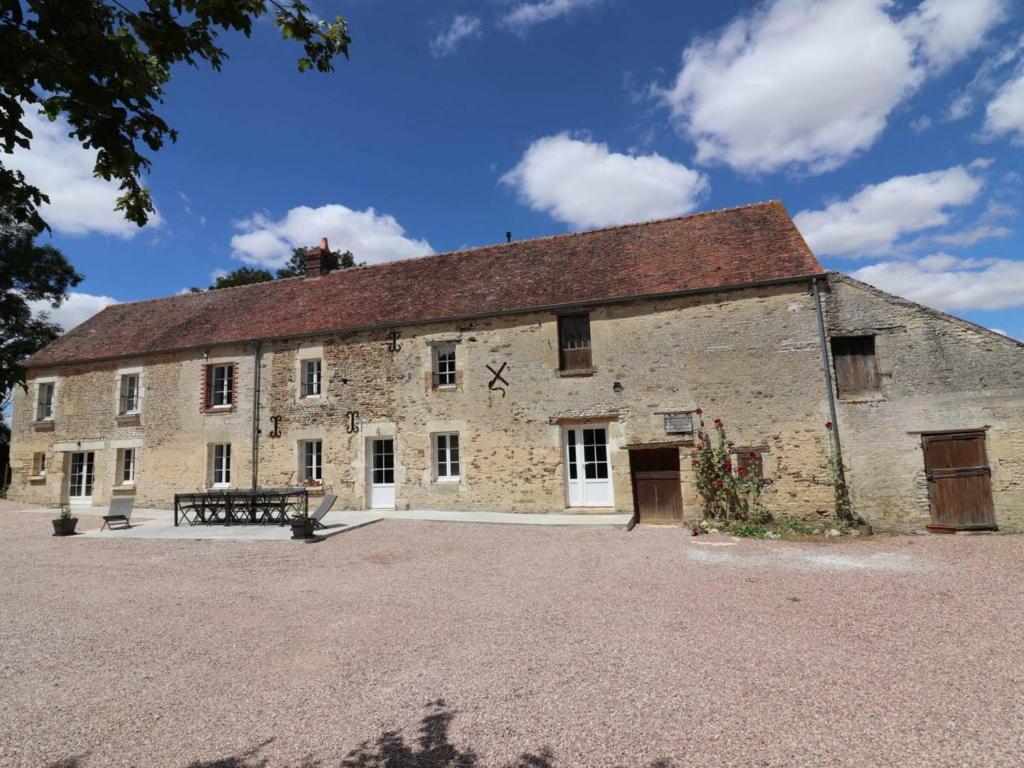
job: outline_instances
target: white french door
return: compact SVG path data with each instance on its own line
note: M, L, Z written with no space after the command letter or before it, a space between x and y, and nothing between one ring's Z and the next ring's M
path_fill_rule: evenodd
M565 429L565 448L566 482L568 490L568 503L570 507L613 507L613 497L607 438L607 428L603 426L575 426Z
M393 509L395 505L395 474L394 439L390 438L370 439L371 462L370 467L370 507L374 509Z
M94 452L75 452L71 454L68 491L69 503L74 504L91 504L95 477Z

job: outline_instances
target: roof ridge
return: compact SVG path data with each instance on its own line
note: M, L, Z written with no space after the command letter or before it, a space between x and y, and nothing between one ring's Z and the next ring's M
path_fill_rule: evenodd
M775 204L782 205L781 199L773 198L752 203L698 211L692 213L628 223L557 233L508 242L499 242L473 246L419 256L400 259L374 264L362 265L342 270L333 270L330 274L341 272L350 272L354 270L383 267L438 257L450 256L473 251L479 251L553 240L562 238L642 227L676 221L699 218L705 216L760 207Z
M694 219L706 216L776 204L782 205L781 199L774 198L751 203L693 212L688 214L649 220L546 235L510 242L479 245L372 264L357 265L352 267L335 269L319 277L325 277L337 274L349 274L365 270L384 268L411 262L458 255L473 251L477 252L532 243L545 242L562 238L634 228L638 228L675 221ZM310 279L303 275L284 278L273 278L269 281L195 291L183 291L175 294L131 301L119 302L109 307L142 304L152 302L186 298L241 289L250 289L257 285L272 284L282 281Z

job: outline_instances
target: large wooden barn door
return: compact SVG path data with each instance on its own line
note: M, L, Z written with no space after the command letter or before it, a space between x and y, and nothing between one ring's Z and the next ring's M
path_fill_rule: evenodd
M653 524L680 524L683 518L683 509L681 495L679 460L679 452L677 448L649 449L630 450L630 462L633 484L635 505L640 523Z
M990 471L986 458L984 433L979 431L923 435L923 445L932 521L928 529L940 531L987 528L995 527Z

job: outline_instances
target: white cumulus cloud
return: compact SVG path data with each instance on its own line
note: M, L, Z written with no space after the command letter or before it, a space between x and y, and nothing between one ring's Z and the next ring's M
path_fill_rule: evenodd
M901 20L891 15L896 7L890 0L775 0L735 19L718 34L696 41L683 52L682 66L673 85L660 93L680 131L696 143L698 163L723 163L746 173L768 172L784 169L818 173L840 167L853 155L871 146L882 132L893 109L918 88L927 76L973 51L1002 14L1002 3L986 0L927 0Z
M23 171L28 182L38 187L50 197L50 203L41 207L41 215L54 230L70 235L98 233L129 239L139 232L139 227L125 219L123 213L114 210L119 192L118 185L92 175L97 151L83 148L77 140L68 136L70 128L62 118L52 122L37 113L32 106L26 106L25 123L33 135L30 149L17 148L3 159L5 166ZM147 228L160 226L163 221L158 212L151 216Z
M61 326L65 332L79 325L108 306L119 303L116 299L109 296L92 294L72 291L61 305L55 309L46 301L30 301L29 305L34 315L38 316L45 313L51 321Z
M601 4L607 0L536 0L532 2L522 2L517 4L503 16L501 21L503 25L521 30L565 16L579 10Z
M1016 75L1000 87L986 107L985 130L989 135L1007 135L1016 143L1024 143L1024 67Z
M887 291L942 310L994 310L1024 307L1024 261L1000 258L982 259L959 259L944 253L913 260L888 261L866 266L852 273L853 277Z
M849 198L832 202L822 210L801 210L793 219L808 243L818 254L858 256L890 252L898 239L905 235L945 225L950 221L950 208L969 204L975 199L983 183L959 165L944 170L907 176L897 176L880 183L866 186Z
M902 27L909 37L918 44L921 56L929 66L942 70L970 54L993 27L1006 16L1007 0L925 0L903 20Z
M445 57L453 54L464 40L481 36L481 21L479 17L459 14L454 16L450 25L433 38L430 43L430 49L433 56L439 58Z
M524 203L574 227L598 227L680 215L692 211L707 191L709 184L705 175L656 154L634 155L610 152L606 144L573 138L564 133L539 139L531 144L516 166L502 177L502 182L515 189Z
M291 256L294 248L316 245L322 237L327 237L332 250L341 251L350 250L357 261L373 264L434 253L427 240L407 238L404 229L392 215L378 213L373 207L363 210L354 210L340 204L328 204L316 208L301 206L290 209L282 219L274 220L262 213L234 223L239 232L231 238L231 246L234 257L246 263L273 268L282 267Z

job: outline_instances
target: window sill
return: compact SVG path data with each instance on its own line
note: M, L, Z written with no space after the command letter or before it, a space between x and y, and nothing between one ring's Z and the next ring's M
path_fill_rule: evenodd
M35 420L32 424L34 430L39 431L53 431L55 424L55 419L47 419L45 420Z
M136 490L136 486L133 484L121 484L113 487L112 490L113 494L126 495L135 494Z
M456 486L461 484L461 477L445 477L443 478L436 478L434 483L441 485Z
M130 413L117 414L115 418L117 423L123 425L138 424L140 421L140 412L132 412Z
M593 376L596 371L594 367L586 369L576 369L558 370L557 373L560 378L584 377Z
M28 481L33 484L38 484L45 483L46 479L45 473L40 475L33 475L29 476Z
M217 406L206 406L204 410L205 413L211 413L215 414L220 413L226 413L230 412L234 410L234 405L219 405Z
M431 388L435 391L440 392L452 392L457 391L458 387L455 383L450 385L435 385Z
M313 395L300 395L299 398L300 402L319 401L322 399L322 395L318 394Z
M876 392L847 393L837 398L838 402L846 404L866 403L884 401L887 399L884 393L879 391Z

